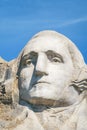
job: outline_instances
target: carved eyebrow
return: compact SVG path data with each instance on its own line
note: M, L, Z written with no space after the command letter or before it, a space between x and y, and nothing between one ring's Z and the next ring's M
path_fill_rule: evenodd
M58 53L52 50L47 50L49 51L45 52L47 55L51 55L52 57L56 57L60 58L62 63L64 63L63 56L62 56Z
M31 57L29 56L36 56L38 54L36 52L32 51L31 52L27 54L22 57L22 60L26 60L27 59Z
M51 56L52 57L56 57L60 58L62 63L64 63L63 57L58 53L52 50L49 50L45 52L46 54ZM39 54L37 52L33 51L31 51L31 52L27 54L22 57L22 60L26 60L30 58L30 56L37 56Z

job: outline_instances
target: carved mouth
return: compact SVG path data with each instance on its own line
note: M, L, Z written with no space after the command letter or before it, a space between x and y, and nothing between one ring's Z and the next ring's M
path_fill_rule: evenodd
M49 82L43 81L40 81L33 83L33 85L45 83L46 84L51 84Z

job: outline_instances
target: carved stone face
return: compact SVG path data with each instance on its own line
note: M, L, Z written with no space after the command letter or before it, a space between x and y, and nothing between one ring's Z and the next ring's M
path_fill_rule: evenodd
M54 38L56 37L49 35L51 36L41 36L33 38L27 45L24 49L24 51L21 62L21 65L19 79L20 97L24 100L29 101L27 102L32 102L36 103L37 102L41 103L41 102L46 100L46 99L51 101L51 100L55 101L61 99L62 96L63 98L64 91L69 85L71 81L74 69L71 57L69 52L65 44L64 45L64 40L63 40L60 38Z

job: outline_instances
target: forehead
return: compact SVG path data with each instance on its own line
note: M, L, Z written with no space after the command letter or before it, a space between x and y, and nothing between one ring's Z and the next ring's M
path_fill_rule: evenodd
M67 47L67 46L64 39L60 38L58 38L50 36L39 37L41 36L34 38L31 40L30 41L26 46L24 49L24 54L22 55L25 55L31 52L32 51L34 51L38 53L39 52L45 52L49 50L51 50L61 54L64 54L64 56L67 52L69 54Z

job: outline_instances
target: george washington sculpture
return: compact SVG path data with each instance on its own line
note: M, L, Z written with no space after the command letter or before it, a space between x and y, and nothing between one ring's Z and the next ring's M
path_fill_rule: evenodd
M10 72L14 75L9 79L4 81L4 85L10 86L13 88L18 90L16 94L19 101L14 99L16 98L12 88L12 105L9 109L11 109L12 113L16 113L10 121L11 114L8 120L4 119L1 119L1 123L0 130L20 130L18 129L25 130L39 130L37 129L44 130L87 130L87 74L87 68L83 58L81 54L75 45L67 38L61 34L54 31L42 31L35 35L27 44L16 59L8 64L12 70L12 72ZM16 87L14 88L14 85L16 81ZM6 105L5 103L4 106Z

